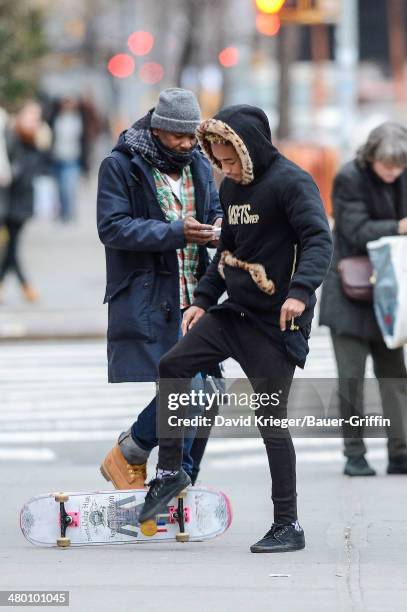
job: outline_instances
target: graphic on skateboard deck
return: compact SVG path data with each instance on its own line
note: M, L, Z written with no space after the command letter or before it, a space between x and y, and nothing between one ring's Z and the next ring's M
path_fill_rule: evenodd
M191 487L169 502L165 513L157 515L156 519L139 524L138 516L144 502L147 489L104 491L89 493L51 493L33 498L27 502L21 510L20 521L21 530L28 541L35 545L68 547L69 546L138 543L143 542L202 541L214 538L224 533L231 524L232 516L230 502L223 492L206 488Z

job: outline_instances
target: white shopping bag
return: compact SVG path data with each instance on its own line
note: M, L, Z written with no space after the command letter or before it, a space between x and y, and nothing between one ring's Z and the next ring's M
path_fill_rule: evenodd
M374 309L377 321L387 347L391 349L400 347L407 342L407 236L391 236L372 241L367 244L367 248L370 260L372 264L375 278L374 291Z

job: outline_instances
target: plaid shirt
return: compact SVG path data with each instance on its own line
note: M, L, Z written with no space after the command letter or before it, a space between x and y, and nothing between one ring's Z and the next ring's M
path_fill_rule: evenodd
M153 176L157 191L157 198L166 219L170 222L190 216L196 216L195 201L195 191L190 166L186 166L183 170L181 178L181 195L180 200L173 192L164 175L157 168L153 167ZM198 245L194 244L189 244L183 249L178 249L177 252L179 268L180 284L180 308L183 309L192 304L193 298L193 293L197 285L197 272L199 260L199 254Z

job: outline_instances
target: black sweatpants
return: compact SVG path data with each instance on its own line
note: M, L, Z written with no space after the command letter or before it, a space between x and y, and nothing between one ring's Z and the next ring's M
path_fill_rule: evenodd
M18 256L19 241L25 221L14 221L7 219L4 223L8 233L8 241L5 250L4 258L0 268L0 281L2 281L7 273L8 272L14 271L21 284L26 284L26 278L22 271Z
M263 407L256 411L256 415L272 416L279 418L287 418L287 399L295 368L281 347L275 346L245 314L225 309L205 314L181 340L168 352L162 358L159 365L159 373L160 379L185 379L186 389L188 388L188 380L198 372L212 367L229 357L234 358L241 366L256 393L275 393L277 389L282 391L280 403L277 407ZM272 498L274 506L274 523L287 524L297 520L296 485L296 464L295 451L289 431L278 427L259 427L267 452L272 482ZM158 468L171 470L180 468L182 456L182 437L161 437L159 441ZM165 394L160 392L159 405L160 418L168 419L168 396L172 383L168 380L165 384ZM173 388L180 392L180 384Z

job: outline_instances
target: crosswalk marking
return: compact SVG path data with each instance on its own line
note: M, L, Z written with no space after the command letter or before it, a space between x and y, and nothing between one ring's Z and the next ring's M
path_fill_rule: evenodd
M28 444L40 444L47 443L58 444L66 442L107 441L113 441L121 430L118 426L116 429L102 430L81 430L47 431L43 430L37 431L20 432L0 433L0 443Z
M231 451L248 452L253 452L264 451L264 446L263 441L259 438L237 439L218 439L212 438L209 441L206 453L212 456L226 454ZM316 449L322 447L326 449L341 449L342 442L336 437L322 439L316 438L295 438L294 443L296 450ZM370 447L381 447L383 444L383 440L376 438L365 438L366 444Z
M268 464L266 452L264 451L261 453L236 457L231 457L220 459L211 459L208 463L213 469L235 469L250 468L256 466ZM306 452L302 451L296 451L296 457L297 465L308 463L344 463L343 455L339 449L335 451L328 451L322 450ZM369 452L367 456L369 460L381 460L385 458L386 454L385 447L379 449L375 449Z
M109 385L107 381L106 347L104 342L25 343L4 344L0 349L0 461L54 461L59 453L44 446L52 443L54 449L64 443L94 441L114 442L121 430L127 429L144 407L154 397L155 383L131 383L124 385Z
M83 406L79 409L69 409L64 414L62 418L68 422L78 419L86 421L90 419L98 419L101 417L109 417L113 418L120 417L133 417L137 415L139 411L118 407L114 407L114 416L111 406L103 408L93 408L90 401L85 413L83 411ZM4 414L0 413L0 419L1 427L7 427L7 423L18 422L20 424L26 420L31 418L32 414L32 410L19 408L11 413ZM67 402L62 403L56 402L53 407L46 411L40 409L35 411L35 419L43 423L53 423L57 418L56 413L57 409L68 408Z
M43 448L38 449L28 448L0 448L0 460L7 461L11 460L14 461L24 461L47 462L56 461L56 454L51 449Z
M231 439L225 440L213 439L209 440L206 452L206 459L210 467L221 470L234 469L243 469L263 465L267 467L268 463L263 441L258 438L253 439ZM297 465L319 463L343 463L342 440L338 438L294 438L293 442L296 450ZM364 438L368 451L367 456L369 460L381 460L386 457L385 440L377 438Z
M0 347L0 460L53 461L57 460L59 445L67 442L106 441L113 442L121 431L128 428L140 412L151 400L156 389L153 383L132 383L109 385L107 381L106 347L104 341L78 342L43 343L27 342L4 344ZM260 439L211 439L207 451L208 461L213 461L219 467L231 467L237 461L239 465L253 465L256 461L265 462L264 448ZM310 354L304 371L297 369L296 377L323 378L337 376L329 336L320 333L312 337L310 343ZM298 453L307 457L304 461L337 461L341 456L341 441L337 439L308 439L296 438L295 443ZM225 377L230 378L245 377L238 363L230 359L225 362ZM373 452L382 453L383 440L375 440ZM369 363L367 376L372 376L372 369ZM43 445L54 445L52 450Z

